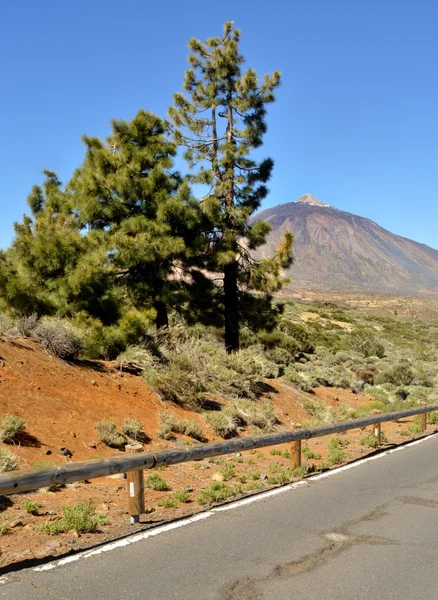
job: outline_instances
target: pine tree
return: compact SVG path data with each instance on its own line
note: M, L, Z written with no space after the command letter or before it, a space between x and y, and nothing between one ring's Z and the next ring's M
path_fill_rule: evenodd
M113 120L111 134L105 141L95 138L83 137L87 148L84 162L74 175L69 187L73 194L79 220L89 234L100 237L101 259L118 288L122 289L131 304L137 308L154 308L156 315L155 322L158 329L168 326L168 311L185 303L187 299L188 266L198 253L202 217L197 202L191 198L189 186L173 168L173 158L176 153L175 143L165 137L166 125L160 118L141 109L132 121Z
M46 170L43 186L34 186L27 200L31 212L30 216L25 214L21 223L14 223L15 237L8 251L2 254L1 260L3 277L0 278L0 294L8 306L19 314L66 314L73 295L68 282L69 275L74 271L80 258L87 250L85 240L81 235L79 225L71 207L68 194L62 189L62 185L54 172Z
M266 105L274 101L274 91L280 84L280 74L277 70L271 75L265 75L261 84L254 69L242 70L244 59L239 50L240 32L233 28L233 22L226 22L223 36L209 39L204 43L192 38L189 42L191 68L185 74L184 87L186 94L176 93L173 106L169 111L173 124L176 144L186 147L185 157L194 173L192 180L209 188L202 201L204 212L209 216L211 224L210 239L205 266L211 272L221 273L222 279L222 298L225 329L225 344L228 352L239 350L239 329L242 322L253 321L262 326L260 318L264 316L272 325L273 309L270 294L280 288L282 283L280 270L291 264L293 236L287 233L276 256L270 260L254 261L250 252L263 244L271 226L261 221L251 224L249 220L269 191L266 186L272 172L273 162L269 157L259 162L252 158L253 151L261 146L266 129ZM264 298L250 295L250 289L265 292Z

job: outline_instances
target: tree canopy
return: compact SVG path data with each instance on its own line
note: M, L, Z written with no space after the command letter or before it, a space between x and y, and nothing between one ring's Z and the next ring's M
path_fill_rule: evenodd
M0 253L0 302L20 315L82 316L109 327L126 320L129 313L141 311L154 321L158 331L168 327L170 313L177 313L191 323L203 322L224 328L227 352L239 350L241 326L246 325L253 330L274 328L280 307L273 302L273 294L283 285L282 270L291 264L293 236L287 233L275 254L271 259L255 259L254 253L265 241L271 225L251 218L269 192L267 186L273 167L272 158L258 158L266 130L266 110L281 82L278 70L260 80L253 69L244 69L244 58L239 50L240 32L228 21L222 35L203 42L190 40L190 67L185 76L184 93L177 93L169 111L171 123L145 110L139 110L132 120L112 120L110 134L104 139L84 135L85 158L64 188L54 171L44 171L45 179L41 186L34 186L28 198L30 213L15 225L15 237L9 249ZM189 171L182 174L175 169L175 161L179 148L183 148Z
M186 149L184 155L192 172L191 180L208 188L202 199L203 210L210 220L209 244L205 264L207 271L222 274L222 305L225 327L225 345L229 351L239 350L239 330L242 322L262 326L261 316L267 311L272 313L270 294L281 287L280 269L291 265L293 234L286 235L276 255L270 260L255 261L250 252L264 243L271 227L264 221L251 222L250 217L258 208L268 193L266 185L271 175L273 164L271 157L256 161L253 152L261 146L266 132L266 106L275 100L274 92L280 84L280 73L275 71L260 82L254 69L243 70L244 58L239 50L240 32L227 21L222 37L209 38L205 43L193 38L189 43L191 68L185 72L184 93L177 93L169 113L173 121L175 142ZM263 297L247 297L251 289L266 293ZM261 312L259 304L265 307Z

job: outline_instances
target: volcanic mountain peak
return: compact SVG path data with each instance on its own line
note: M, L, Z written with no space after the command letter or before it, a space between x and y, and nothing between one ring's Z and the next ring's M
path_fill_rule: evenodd
M310 194L309 195L308 193L301 196L297 199L296 198L295 203L302 203L317 206L330 207L330 205L326 203L323 202Z
M319 200L310 194L306 194L294 201L264 210L257 214L253 220L267 220L272 228L266 239L266 244L257 251L257 257L266 258L275 254L285 232L294 232L294 263L284 274L292 280L295 289L355 292L367 292L409 295L423 294L438 295L438 250L391 233L370 220L335 208Z

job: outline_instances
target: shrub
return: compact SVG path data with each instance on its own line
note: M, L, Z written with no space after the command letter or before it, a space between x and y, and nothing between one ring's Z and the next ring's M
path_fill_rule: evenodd
M300 350L300 344L293 338L287 335L281 331L273 331L271 332L260 332L258 336L265 349L282 348L280 349L286 350L289 354L293 355L297 354Z
M142 424L137 421L133 419L124 419L124 423L121 429L122 433L134 440L138 440L142 432Z
M197 440L201 440L203 435L202 429L198 423L192 418L184 419L178 422L177 425L179 432L182 434Z
M6 535L9 531L9 527L7 523L3 522L1 522L0 525L0 535ZM1 552L0 555L1 557Z
M378 439L371 435L369 435L361 438L359 443L361 444L359 445L367 446L373 448L377 448L379 445Z
M167 413L161 412L158 416L159 418L160 428L156 436L161 439L169 440L173 438L173 426L175 419L174 415Z
M125 444L125 439L117 430L116 426L113 422L109 421L100 421L95 424L95 426L98 432L99 439L104 443L110 447L119 448Z
M272 361L278 365L287 366L291 364L294 360L293 356L290 352L285 349L277 347L273 347L268 351L268 355L271 361Z
M310 354L314 352L314 348L311 337L305 327L299 323L295 323L291 321L286 319L282 319L279 325L279 329L285 333L297 343L300 352L306 353Z
M407 386L411 384L414 379L415 375L411 367L407 364L404 363L400 363L379 373L375 378L375 384L378 385L386 383L390 383L394 385L403 385Z
M410 426L406 429L399 432L399 435L404 436L416 435L417 434L422 433L422 429L420 425L415 423L414 424Z
M273 404L268 402L256 402L248 400L240 400L234 402L233 406L236 412L236 416L244 423L255 426L264 431L272 431L278 422Z
M25 511L29 514L33 515L37 515L39 511L42 507L42 504L37 502L31 501L26 499L22 501L22 506Z
M51 353L60 358L66 360L72 360L77 358L84 349L83 339L78 330L68 323L59 319L41 321L33 332L34 337Z
M145 478L145 485L151 489L158 491L168 491L169 487L166 481L161 477L157 474L153 473L155 474L150 475Z
M24 337L32 337L33 333L36 328L38 324L38 314L34 313L28 316L23 316L19 321L16 326L19 333Z
M158 506L166 508L172 508L177 506L181 503L186 503L189 499L189 494L184 491L178 491L161 499L157 503Z
M277 468L274 470L273 474L268 477L268 484L273 485L283 485L289 482L294 476L294 471L288 468L284 469L276 465Z
M335 437L330 440L328 448L329 452L327 458L325 462L330 466L334 465L339 464L345 461L348 455L346 451L342 449L350 442Z
M283 378L286 382L293 384L299 384L302 382L302 378L300 374L296 369L296 368L292 366L287 366L284 371Z
M107 518L103 515L95 514L95 505L90 501L70 506L62 506L63 518L45 523L38 528L39 532L53 535L69 531L76 531L79 533L84 533L93 532L97 530L99 526L107 524Z
M159 347L161 359L154 362L143 372L145 380L163 399L176 401L195 409L202 407L210 395L255 398L258 394L264 378L278 375L278 367L268 360L259 346L250 347L233 354L227 354L220 342L207 336L202 337L179 326L169 331L167 338Z
M361 354L366 358L373 356L377 356L379 358L383 358L385 355L385 349L383 345L377 341L373 332L365 328L354 330L354 332L349 336L349 343L351 348Z
M277 455L281 456L282 452L280 450L276 449L271 449L270 451L270 455L274 455L273 456Z
M22 418L12 414L9 414L4 417L0 426L0 442L8 443L13 441L17 435L25 430L26 424L25 420Z
M149 367L152 367L157 358L150 352L148 348L139 346L130 346L122 353L118 355L117 360L121 367L121 368L129 366L139 371L143 371Z
M364 368L366 369L360 369L356 371L356 374L359 380L361 380L365 383L370 385L374 385L375 373L374 371L368 368Z
M208 503L219 502L223 501L235 495L237 491L235 487L228 486L225 482L213 482L208 488L201 490L196 500L198 504L203 505Z
M216 435L223 437L224 439L234 437L237 433L237 429L239 422L234 410L226 410L231 407L225 407L220 411L209 413L205 413L204 415L208 423Z
M163 412L159 414L160 429L157 436L163 439L171 439L173 436L173 432L188 436L198 440L203 440L203 431L199 424L192 418L179 420L174 414Z
M0 473L4 472L8 472L16 470L19 468L19 458L14 454L5 448L0 448Z
M0 339L7 339L12 337L16 337L17 332L18 333L14 320L4 313L0 313Z
M227 481L235 477L235 469L233 465L228 464L221 469L220 468L220 473L221 473L224 479L224 481Z
M302 397L301 401L304 408L310 416L310 419L303 424L303 426L312 427L336 422L336 415L334 411L331 407L327 407L322 401L316 400L312 400L306 397Z
M303 456L307 459L321 460L321 454L312 451L307 445L303 447L302 452Z
M430 424L438 424L438 411L434 411L427 413L427 422Z

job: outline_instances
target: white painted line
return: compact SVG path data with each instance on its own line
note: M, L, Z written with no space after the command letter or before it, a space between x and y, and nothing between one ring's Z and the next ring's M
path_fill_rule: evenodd
M85 551L32 569L37 572L47 571L84 559L114 550L161 534L211 517L218 513L239 508L298 488L309 484L309 482L315 481L336 475L336 474L384 457L395 452L401 451L434 438L438 434L432 434L421 439L409 443L403 446L399 446L373 456L362 459L320 474L310 476L305 479L234 502L181 520L163 525L99 547L93 550ZM9 578L0 576L0 584L10 583Z
M43 566L32 569L38 572L51 570L57 567L96 555L129 545L174 529L205 519L212 516L212 511L207 511L180 521L172 522L126 538L104 545L93 550L91 550L61 559Z

